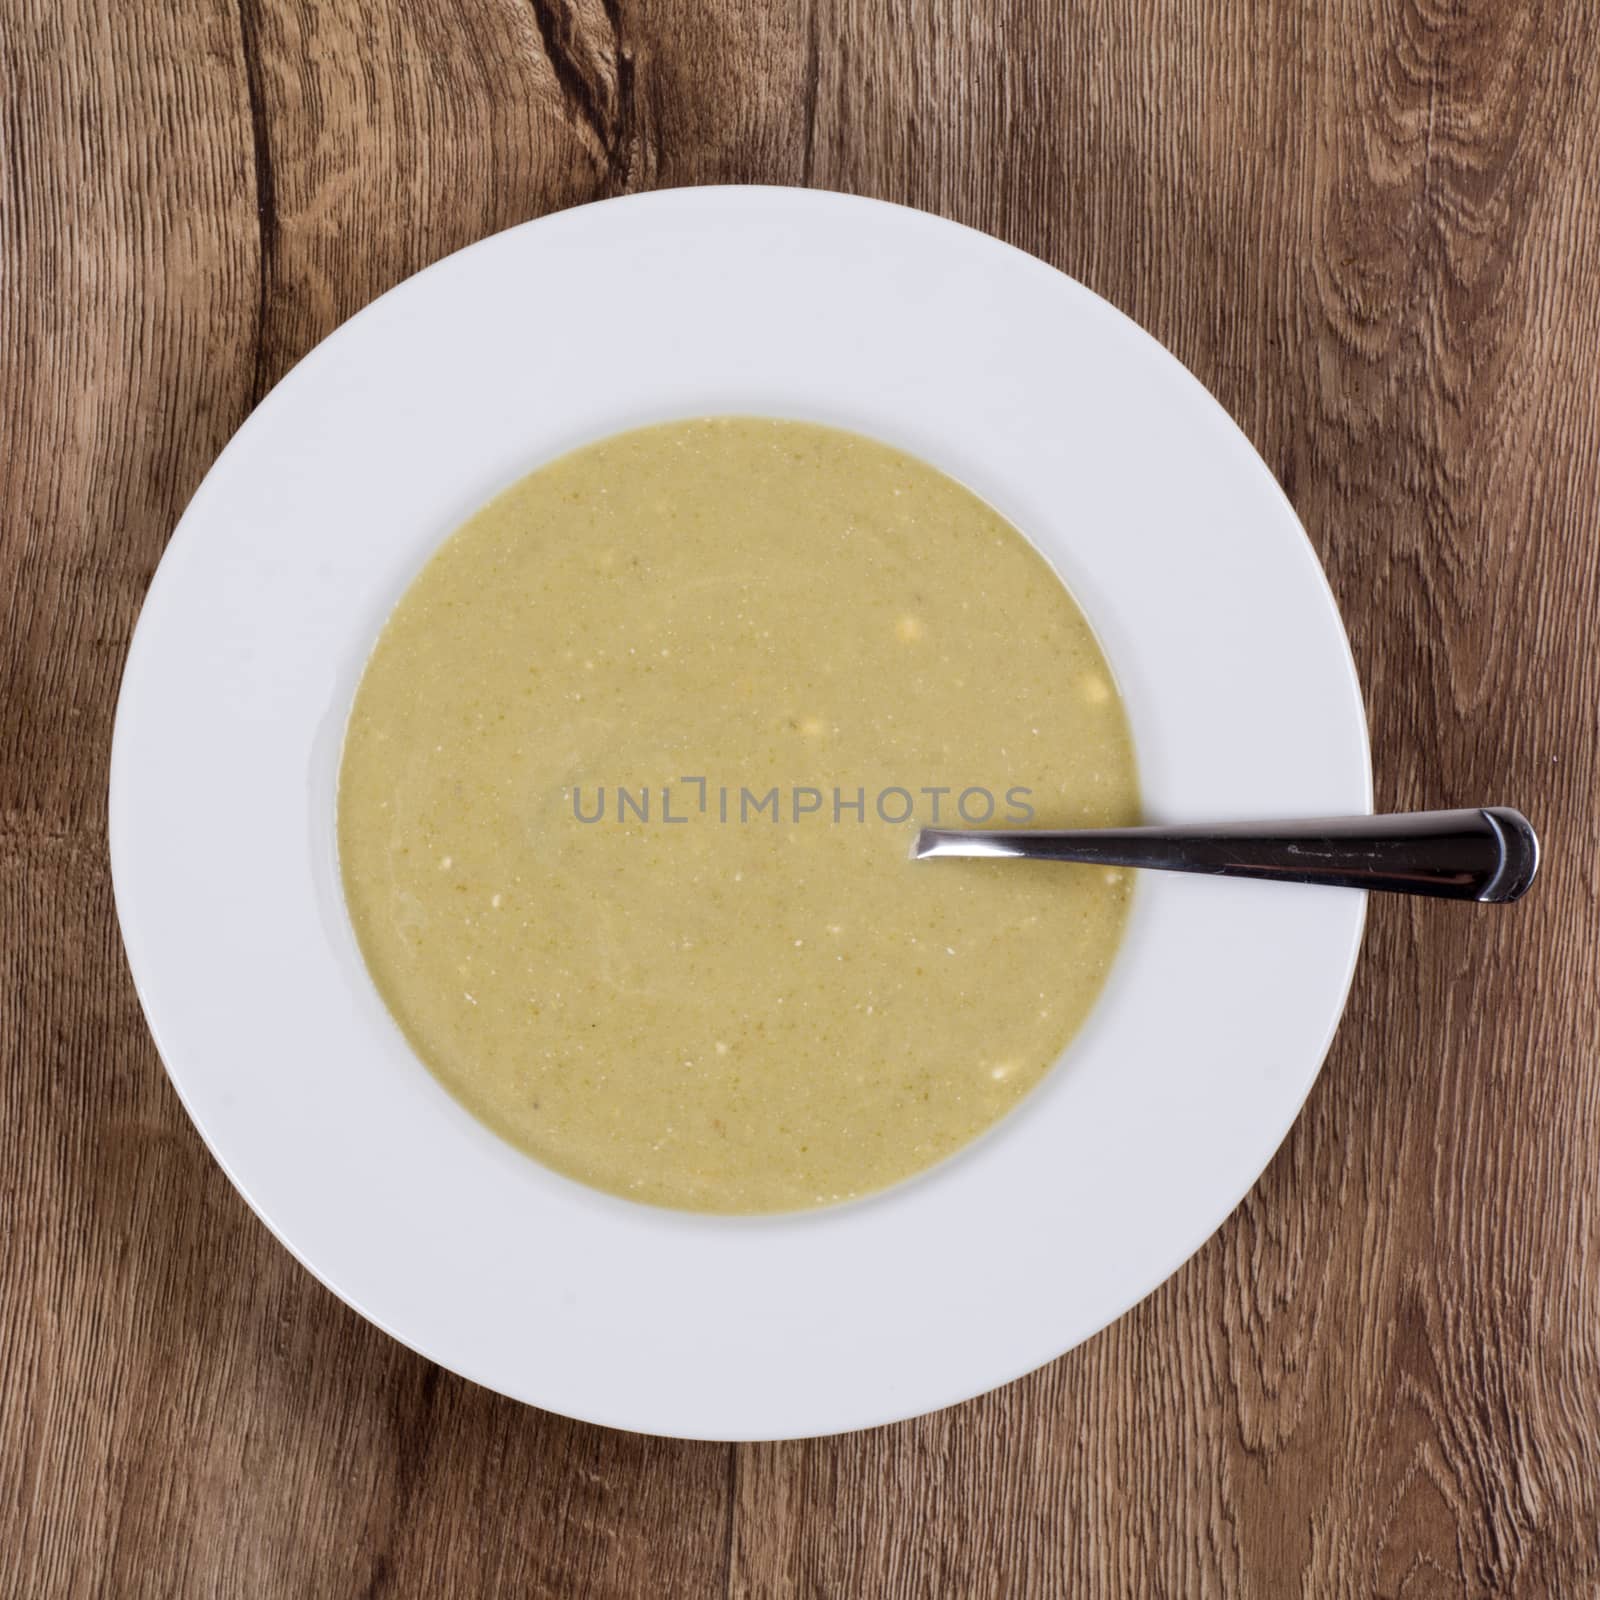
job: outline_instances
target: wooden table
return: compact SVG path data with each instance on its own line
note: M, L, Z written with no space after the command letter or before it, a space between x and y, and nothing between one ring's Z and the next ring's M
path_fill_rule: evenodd
M0 663L0 1095L0 1594L414 1596L1587 1596L1600 1590L1600 783L1600 28L1584 0L980 0L787 8L770 0L13 0L0 11ZM728 181L822 185L905 201L989 230L1077 275L1156 333L1218 394L1286 485L1330 571L1367 691L1381 807L1504 801L1526 808L1548 837L1547 878L1514 910L1376 903L1346 1023L1304 1115L1256 1191L1201 1253L1123 1322L1031 1379L942 1415L849 1438L740 1448L633 1438L521 1408L427 1365L334 1301L267 1234L211 1162L163 1077L121 960L104 848L107 752L121 660L146 586L181 508L230 434L291 362L374 295L450 250L541 212L635 188Z

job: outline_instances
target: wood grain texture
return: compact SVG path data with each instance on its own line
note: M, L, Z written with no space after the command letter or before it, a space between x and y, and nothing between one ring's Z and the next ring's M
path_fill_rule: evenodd
M790 8L749 0L124 0L15 0L0 10L0 1236L0 1595L1179 1596L1584 1596L1600 1593L1600 119L1600 20L1566 0L853 0ZM934 1418L841 1439L735 1449L632 1438L515 1407L436 1369L375 1333L307 1277L253 1219L205 1154L159 1070L119 954L104 847L106 761L118 673L140 600L179 511L231 431L299 355L372 296L451 249L546 210L645 186L726 181L809 183L911 202L996 233L1075 274L1152 329L1222 398L1296 500L1344 608L1368 696L1380 805L1516 802L1548 836L1547 878L1513 913L1376 903L1347 1021L1303 1116L1260 1185L1201 1253L1123 1322L1029 1380Z

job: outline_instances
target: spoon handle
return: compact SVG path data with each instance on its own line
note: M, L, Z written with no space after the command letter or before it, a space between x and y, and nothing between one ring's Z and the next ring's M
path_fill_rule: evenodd
M1515 901L1533 883L1539 864L1539 842L1528 820L1510 807L1487 808L1195 827L1150 827L1059 831L921 830L913 854L915 859L955 856L1007 857L1063 861L1318 884L1486 902Z

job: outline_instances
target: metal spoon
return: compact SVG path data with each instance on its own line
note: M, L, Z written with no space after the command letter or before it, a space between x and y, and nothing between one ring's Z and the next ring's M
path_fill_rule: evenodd
M1276 822L1057 831L921 830L912 858L1001 857L1062 861L1319 884L1485 902L1507 902L1519 898L1535 880L1540 854L1537 836L1526 818L1512 808L1485 808Z

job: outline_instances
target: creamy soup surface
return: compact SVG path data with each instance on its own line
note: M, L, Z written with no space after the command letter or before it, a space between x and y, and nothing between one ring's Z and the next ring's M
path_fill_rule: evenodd
M919 822L1051 826L1128 824L1139 811L1133 746L1112 677L1083 615L1043 558L992 508L926 463L864 437L814 425L740 417L667 424L613 436L541 468L492 501L446 541L405 594L380 635L354 701L342 762L337 823L344 886L355 932L374 981L413 1049L455 1096L501 1135L565 1175L636 1200L705 1211L761 1212L827 1205L891 1185L955 1151L1014 1107L1057 1060L1099 993L1126 920L1130 878L1099 867L908 858Z

